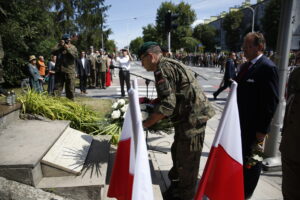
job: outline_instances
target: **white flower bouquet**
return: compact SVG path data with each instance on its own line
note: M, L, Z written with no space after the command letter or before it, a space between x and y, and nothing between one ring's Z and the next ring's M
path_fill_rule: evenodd
M118 101L114 103L111 107L112 108L112 112L108 115L106 116L105 120L102 121L98 123L99 126L101 131L98 133L103 134L111 135L112 137L112 141L113 145L118 143L124 120L125 114L128 108L128 102L127 102L123 99L119 99ZM170 119L171 118L164 118L154 125L148 128L147 130L151 132L163 131L167 133L172 133L173 128L173 124ZM141 102L141 97L140 100L140 104L142 119L143 121L147 119L154 111L155 104L157 104L159 100L154 100L146 102Z
M103 134L111 135L112 137L112 142L113 144L117 144L119 140L119 138L121 131L125 115L126 112L128 108L128 103L123 99L119 99L117 102L113 103L112 107L111 105L112 111L107 117L106 115L106 119L99 123L99 126L101 131L98 133Z

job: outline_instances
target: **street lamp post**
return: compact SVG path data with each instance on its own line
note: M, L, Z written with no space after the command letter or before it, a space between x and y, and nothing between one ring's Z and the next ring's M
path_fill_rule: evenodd
M255 10L256 6L254 9L250 6L245 8L249 8L252 12L252 32L254 32L255 16Z

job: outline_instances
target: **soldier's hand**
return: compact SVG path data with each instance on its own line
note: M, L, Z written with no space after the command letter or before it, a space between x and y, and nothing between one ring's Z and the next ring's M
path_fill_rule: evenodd
M64 47L65 49L69 48L69 44L66 44L65 42Z

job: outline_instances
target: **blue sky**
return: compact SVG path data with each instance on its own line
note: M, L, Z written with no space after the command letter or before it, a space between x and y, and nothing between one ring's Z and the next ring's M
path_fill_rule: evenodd
M157 10L163 1L164 0L106 0L106 4L111 5L111 8L107 11L108 16L106 25L112 29L113 33L109 39L115 40L118 48L122 48L125 46L129 45L130 41L134 39L139 36L142 36L142 27L143 27L149 24L155 24L155 19ZM241 5L244 0L172 0L170 1L176 4L182 2L189 3L195 11L197 15L197 22L200 22L207 18L211 16L215 16L219 14L223 11L228 12L228 9L236 5ZM251 4L256 3L256 0L251 0Z

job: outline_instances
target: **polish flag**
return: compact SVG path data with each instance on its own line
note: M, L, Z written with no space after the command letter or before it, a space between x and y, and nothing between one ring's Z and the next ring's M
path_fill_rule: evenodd
M243 166L242 153L241 136L240 125L236 93L237 87L237 83L233 81L231 88L231 92L230 92L220 121L216 135L214 139L206 165L201 179L199 185L197 193L194 199L197 200L201 200L205 197L211 200L222 200L226 199L237 200L244 200Z
M112 198L116 198L119 200L153 200L153 193L151 176L146 143L142 125L142 121L139 102L137 92L133 89L129 89L129 101L130 99L129 107L125 115L121 136L117 151L107 196Z

